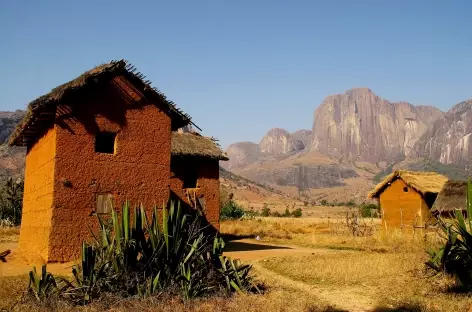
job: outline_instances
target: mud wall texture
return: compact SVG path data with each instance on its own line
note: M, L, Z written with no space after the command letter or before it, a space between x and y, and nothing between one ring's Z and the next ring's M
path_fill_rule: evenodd
M52 227L49 239L50 246L47 261L51 262L72 260L78 258L82 241L90 238L89 229L96 230L98 226L96 212L97 194L111 194L118 207L127 199L136 205L142 203L149 212L156 203L160 207L169 197L170 156L171 140L171 120L160 105L154 105L141 98L139 93L124 80L116 79L112 83L93 90L84 99L75 99L76 102L58 108L56 119L57 144L56 149L56 168L54 176L54 207L51 222ZM114 154L99 153L95 151L95 135L103 131L116 133Z
M37 142L33 147L29 149L26 158L25 178L22 217L21 229L19 243L19 247L26 259L30 261L47 260L49 249L49 242L53 209L54 185L55 163L56 139L56 132L53 127L42 137Z
M424 222L429 219L429 210L426 203L420 194L406 184L401 179L397 179L383 192L380 195L380 207L382 211L382 224L384 228L389 229L400 228L401 224L408 225L409 230L416 223L416 225L420 226L424 225Z
M184 182L186 173L190 172L192 168L196 168L197 180L196 196L204 199L205 205L205 211L204 211L206 218L210 223L214 227L219 230L220 203L219 196L219 188L220 184L219 179L219 165L217 160L206 159L190 157L177 157L173 156L171 162L171 176L170 180L171 190L178 197L184 201L188 202L186 191L184 187Z

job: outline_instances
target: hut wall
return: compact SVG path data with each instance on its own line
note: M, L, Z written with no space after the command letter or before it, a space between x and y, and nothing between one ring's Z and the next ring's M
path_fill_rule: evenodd
M19 243L19 247L26 259L30 261L43 261L47 258L49 247L49 239L51 227L51 221L53 205L53 191L55 167L56 135L54 127L46 133L43 137L38 140L36 144L29 149L26 156L25 179L23 201L22 219Z
M184 186L185 174L189 172L189 168L195 168L198 177L197 182L198 187L196 191L196 196L203 198L205 203L205 216L212 226L219 230L220 203L219 192L220 183L219 180L219 164L217 160L213 160L189 157L172 157L171 174L171 191L178 197L188 203L188 200Z
M415 222L415 218L417 221L417 225L422 225L423 221L422 216L424 210L427 206L420 194L410 187L405 184L403 180L397 179L380 194L380 206L382 210L382 224L385 229L400 228L401 224L410 226L409 229Z
M47 260L51 262L72 260L78 257L82 240L89 238L89 227L97 229L97 218L95 214L97 207L97 195L105 194L114 198L115 208L127 200L136 205L142 203L149 213L154 205L160 206L169 198L171 134L171 119L161 108L147 102L125 81L115 79L115 81L101 86L82 99L76 99L73 105L81 105L77 112L59 108L56 116L57 130L57 147L54 192L54 206L49 243L50 247ZM115 154L98 153L95 150L95 135L102 130L116 133Z

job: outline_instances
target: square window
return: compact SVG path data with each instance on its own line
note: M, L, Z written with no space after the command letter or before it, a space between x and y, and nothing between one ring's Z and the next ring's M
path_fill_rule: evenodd
M104 193L106 194L97 194L96 197L96 213L99 214L104 214L111 213L113 204L113 195L108 193Z
M116 133L110 132L99 132L96 134L95 141L95 152L100 153L114 154L115 152L115 147Z

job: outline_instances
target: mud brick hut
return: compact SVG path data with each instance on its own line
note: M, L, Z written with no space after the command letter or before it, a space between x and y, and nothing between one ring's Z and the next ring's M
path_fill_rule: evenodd
M190 117L182 112L159 91L151 86L128 62L121 60L99 66L60 86L29 104L27 114L10 138L9 145L27 146L23 209L19 248L27 259L51 262L66 261L78 258L82 240L90 236L89 228L96 226L97 214L106 214L126 200L136 204L142 203L149 212L154 206L161 207L172 195L188 201L188 191L205 204L205 212L207 219L215 228L219 228L219 160L228 160L213 139L182 131L192 123Z
M447 218L453 216L456 210L460 210L463 214L467 212L467 181L453 181L451 180L446 182L441 190L438 195L432 207L431 212L434 216L439 217L443 217Z
M396 228L401 229L408 229L425 228L425 225L430 223L432 215L430 210L438 194L446 182L447 178L434 172L426 172L404 171L400 170L394 172L389 175L372 190L368 197L378 199L382 217L382 225L387 230Z

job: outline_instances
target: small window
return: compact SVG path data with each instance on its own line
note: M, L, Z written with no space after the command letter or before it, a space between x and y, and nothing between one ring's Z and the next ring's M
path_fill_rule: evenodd
M196 168L186 168L184 173L183 188L196 188L197 186L198 174Z
M113 195L108 193L104 193L106 194L97 194L96 199L96 213L99 214L104 214L111 213L112 209L113 201Z
M408 192L408 187L404 187L403 190L404 192Z
M99 132L96 134L95 141L95 152L100 153L114 154L115 152L115 147L116 133L110 132Z

